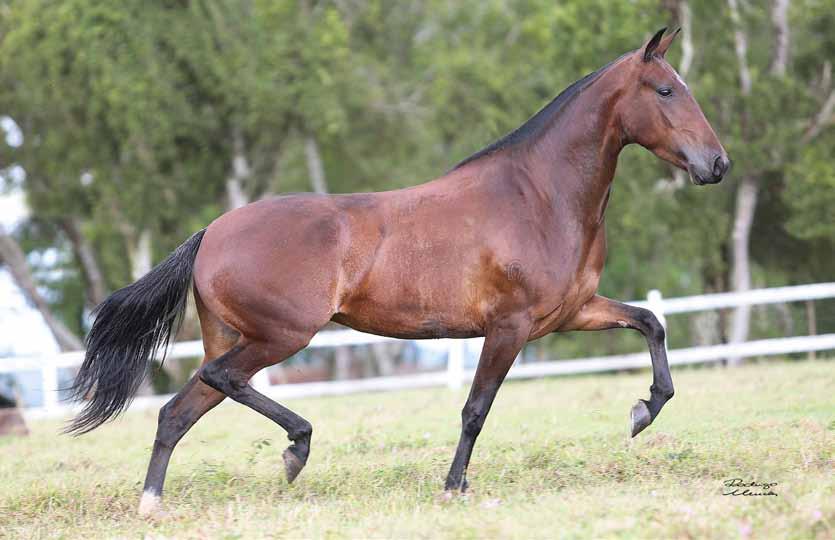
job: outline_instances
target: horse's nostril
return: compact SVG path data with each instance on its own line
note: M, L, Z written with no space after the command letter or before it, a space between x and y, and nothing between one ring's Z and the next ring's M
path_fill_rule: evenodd
M713 177L720 180L728 169L728 163L721 155L716 157L713 166L712 171Z

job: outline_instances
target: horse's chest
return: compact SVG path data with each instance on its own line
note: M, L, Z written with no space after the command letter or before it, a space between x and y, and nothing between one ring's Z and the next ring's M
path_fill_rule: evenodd
M581 249L577 257L566 257L551 261L547 279L542 281L532 296L536 301L532 308L532 313L534 320L534 338L557 330L566 321L571 319L583 305L596 294L605 260L605 235L602 229L594 235L586 249Z

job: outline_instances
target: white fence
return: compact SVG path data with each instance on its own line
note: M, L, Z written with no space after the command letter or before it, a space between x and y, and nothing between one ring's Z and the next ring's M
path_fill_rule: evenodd
M455 389L473 378L474 370L464 368L467 351L480 349L483 337L465 340L444 339L420 342L423 347L437 348L447 353L446 369L441 371L388 377L280 385L271 385L265 369L254 377L253 383L261 392L278 399L294 397L402 389L445 385ZM835 282L754 290L742 293L725 293L664 299L659 291L650 291L647 300L630 303L652 310L666 327L666 315L736 307L743 305L756 305L835 298ZM835 334L757 340L740 343L669 350L669 364L676 365L715 362L730 357L764 356L835 349ZM58 369L79 367L83 359L83 351L33 358L0 358L0 373L40 372L43 407L27 409L27 417L66 415L73 406L58 401ZM631 354L547 362L539 362L514 365L507 378L526 378L608 371L648 367L650 363L649 353ZM371 344L395 340L347 329L318 333L309 344L311 348ZM169 359L203 356L202 341L174 343L168 355ZM132 407L138 408L159 405L171 396L154 396L137 399Z

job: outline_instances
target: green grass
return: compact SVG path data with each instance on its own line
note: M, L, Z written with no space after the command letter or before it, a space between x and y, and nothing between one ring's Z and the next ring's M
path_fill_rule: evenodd
M510 382L503 387L477 444L469 472L471 493L447 501L440 490L456 444L465 392L442 389L288 401L288 405L310 420L315 428L310 463L293 485L286 485L280 453L287 444L283 430L238 404L218 407L204 418L178 446L169 469L163 517L143 520L135 512L154 434L156 411L133 413L78 440L58 435L59 422L34 423L30 437L0 439L0 538L68 537L191 538L309 537L322 538L590 538L833 538L835 532L835 362L771 362L734 369L709 368L674 371L677 393L653 425L632 442L627 437L628 412L636 397L646 397L650 373ZM774 497L723 497L723 480L736 477L777 483Z

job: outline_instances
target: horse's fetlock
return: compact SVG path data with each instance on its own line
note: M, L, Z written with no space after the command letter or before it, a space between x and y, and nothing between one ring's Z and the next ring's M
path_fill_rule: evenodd
M668 387L664 387L660 388L654 385L650 386L650 392L654 397L659 398L664 402L670 400L674 395L674 389L672 386Z
M296 428L292 432L288 433L288 438L292 441L296 442L301 440L303 441L307 441L311 438L312 434L312 426L307 420L302 420L302 423Z

